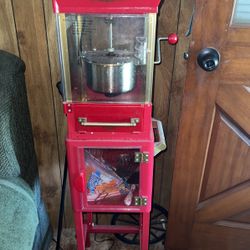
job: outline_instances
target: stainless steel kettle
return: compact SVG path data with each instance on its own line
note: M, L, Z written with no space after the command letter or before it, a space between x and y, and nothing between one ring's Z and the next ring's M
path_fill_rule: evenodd
M83 57L84 66L86 71L87 77L87 83L88 87L94 91L102 93L108 96L113 96L128 92L132 90L135 86L136 78L136 72L135 59L132 53L124 53L124 51L90 51L85 53Z

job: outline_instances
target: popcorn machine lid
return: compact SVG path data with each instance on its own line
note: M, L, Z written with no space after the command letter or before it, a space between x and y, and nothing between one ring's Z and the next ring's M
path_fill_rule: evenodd
M100 13L104 14L111 13L122 14L120 13L127 14L135 14L158 13L158 6L161 0L53 0L54 13L96 13Z

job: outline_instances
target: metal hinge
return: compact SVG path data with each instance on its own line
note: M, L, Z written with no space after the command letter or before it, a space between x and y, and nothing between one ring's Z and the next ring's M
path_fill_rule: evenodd
M136 196L134 197L135 201L135 206L146 206L147 204L147 197Z
M136 163L140 163L147 162L149 161L149 153L145 152L137 152L136 151L135 156L134 162Z

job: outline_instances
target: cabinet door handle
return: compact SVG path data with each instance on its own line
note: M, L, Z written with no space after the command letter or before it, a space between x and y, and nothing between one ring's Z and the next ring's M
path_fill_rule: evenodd
M157 132L159 137L159 140L154 142L154 156L155 156L161 152L162 151L166 149L167 147L165 138L162 125L161 121L154 119L153 120L153 128L156 129Z
M140 119L138 118L132 118L131 117L130 122L116 122L88 122L87 118L83 118L79 117L78 120L81 126L97 126L114 127L135 127L140 121Z

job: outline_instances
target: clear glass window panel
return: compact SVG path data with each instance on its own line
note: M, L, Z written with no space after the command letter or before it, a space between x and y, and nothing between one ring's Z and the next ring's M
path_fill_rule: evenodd
M233 15L232 21L232 25L243 25L249 26L250 24L250 0L236 0L235 3Z
M78 102L93 102L97 101L104 102L145 102L147 63L150 53L148 50L148 15L79 15L67 14L66 19L67 39L69 58L70 76L71 82L72 100Z
M140 164L135 162L135 153L139 151L139 149L108 149L88 148L84 150L86 184L87 186L87 202L92 205L122 205L128 206L133 205L134 197L139 194L139 176Z

